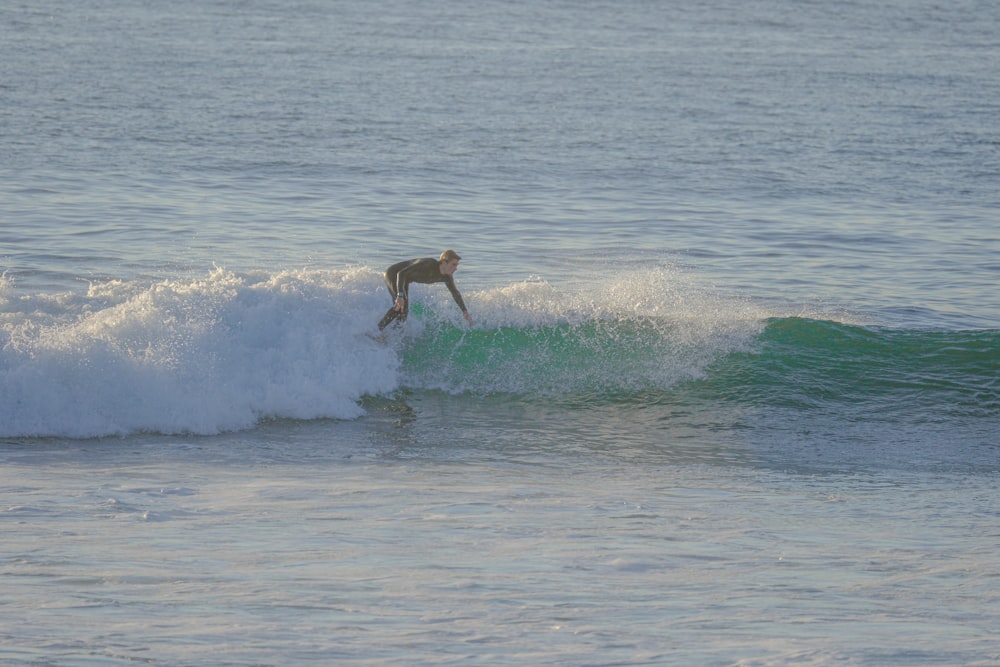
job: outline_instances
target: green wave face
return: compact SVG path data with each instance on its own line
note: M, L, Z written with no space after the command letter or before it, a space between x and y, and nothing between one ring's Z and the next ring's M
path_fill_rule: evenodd
M761 405L811 408L855 403L864 411L888 410L911 414L928 409L947 413L986 416L1000 414L1000 333L993 330L945 332L875 328L796 318L772 319L758 338L757 349L751 353L732 354L719 361L699 390L705 396L715 395L722 399Z
M401 348L406 386L414 388L439 389L451 392L502 393L546 397L581 395L609 400L635 400L640 394L655 402L692 400L805 408L836 404L871 404L868 409L891 406L930 406L951 411L995 416L1000 410L1000 335L997 331L945 332L883 329L794 317L771 319L753 326L743 322L730 326L650 318L588 319L583 322L471 329L433 323Z
M454 388L489 393L498 392L552 394L572 392L615 392L662 388L692 374L692 370L685 364L678 364L675 343L660 330L650 325L593 321L580 325L556 325L525 328L505 327L492 330L445 330L408 348L404 355L404 363L412 382L435 388Z

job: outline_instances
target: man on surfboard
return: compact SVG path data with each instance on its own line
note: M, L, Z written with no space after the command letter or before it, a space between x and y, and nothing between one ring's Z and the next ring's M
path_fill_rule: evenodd
M444 282L461 310L470 327L473 321L453 280L453 276L461 259L454 250L449 249L441 253L439 259L429 258L422 258L403 261L390 266L384 274L384 281L394 302L393 306L388 310L378 325L380 331L394 321L404 322L407 317L409 300L408 288L411 283L429 283Z

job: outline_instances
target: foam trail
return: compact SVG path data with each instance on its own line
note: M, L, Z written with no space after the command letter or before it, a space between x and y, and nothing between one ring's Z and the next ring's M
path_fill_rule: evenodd
M374 272L364 269L340 271L291 271L270 275L236 274L219 268L203 279L169 281L148 287L114 281L93 289L86 299L69 299L61 312L42 313L12 299L7 289L0 361L0 435L90 437L139 431L213 433L250 427L264 417L351 418L360 415L359 396L389 392L397 385L397 355L363 336L376 309Z

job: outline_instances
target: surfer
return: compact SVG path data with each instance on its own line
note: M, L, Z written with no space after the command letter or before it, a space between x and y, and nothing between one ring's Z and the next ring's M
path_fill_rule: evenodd
M408 288L411 283L428 283L444 282L461 310L470 327L473 321L454 282L453 277L461 259L454 250L448 249L441 253L439 259L429 258L411 259L394 264L387 269L384 275L384 281L394 302L393 306L388 310L378 325L380 331L394 321L404 322L407 317L409 301Z

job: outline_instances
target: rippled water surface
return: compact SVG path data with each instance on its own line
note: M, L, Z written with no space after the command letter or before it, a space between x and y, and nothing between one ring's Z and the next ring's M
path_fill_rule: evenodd
M989 2L615 2L124 2L44 0L0 10L0 477L0 664L423 665L992 665L1000 662L996 557L1000 414L999 100L1000 10ZM389 301L379 274L388 264L453 247L464 257L456 279L477 325L470 330L441 286L414 286L414 315L383 344L369 337Z

